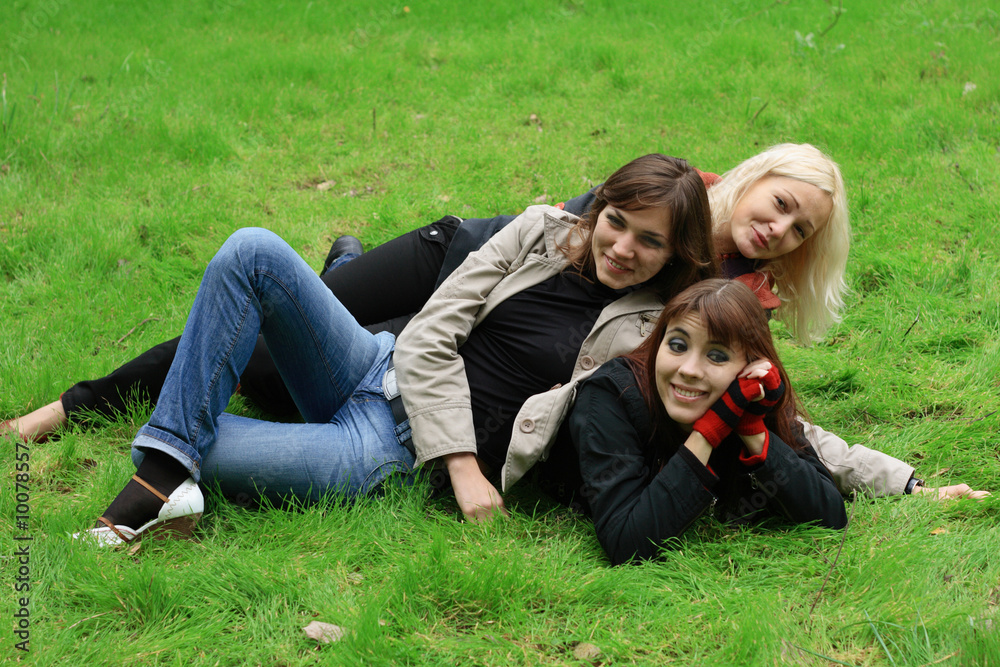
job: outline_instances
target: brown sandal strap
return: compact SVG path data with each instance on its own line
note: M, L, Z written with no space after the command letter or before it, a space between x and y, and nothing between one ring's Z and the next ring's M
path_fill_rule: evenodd
M156 489L150 484L141 478L134 474L131 478L143 486L152 493L164 503L168 503L169 498L160 492Z
M122 541L126 543L130 543L133 539L128 537L122 532L110 521L103 516L99 516L97 520L98 522L102 523L106 526L118 536Z

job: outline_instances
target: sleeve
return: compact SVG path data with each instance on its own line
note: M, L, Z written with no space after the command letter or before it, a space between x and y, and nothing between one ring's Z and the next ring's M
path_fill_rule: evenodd
M773 512L781 515L796 523L815 522L827 528L840 529L846 526L847 518L843 499L830 474L823 465L808 449L797 452L790 447L773 432L769 432L766 460L750 471L751 481L754 491L740 502L749 502L749 507L740 507L740 511L748 513L765 504Z
M683 446L652 479L641 446L643 441L623 401L627 392L635 402L643 400L634 386L623 391L606 372L601 371L582 384L569 419L569 428L579 456L584 495L590 506L598 539L614 565L654 557L672 538L680 536L713 502L715 498L710 489L718 479Z
M518 217L511 215L503 215L488 219L467 219L462 222L448 246L435 286L439 287L471 253L481 248L489 239Z
M850 446L842 439L810 423L802 422L805 436L816 452L820 460L832 475L840 492L845 495L855 492L872 498L881 496L903 494L907 482L915 470L912 467L900 460L878 451L857 444Z
M539 206L530 208L516 220L502 229L481 249L469 255L462 264L435 292L398 338L394 354L398 384L412 431L412 437L417 456L416 465L452 453L477 451L473 422L470 392L463 361L457 350L467 339L488 296L511 270L529 239L539 235L539 226L544 226L544 212L556 210Z

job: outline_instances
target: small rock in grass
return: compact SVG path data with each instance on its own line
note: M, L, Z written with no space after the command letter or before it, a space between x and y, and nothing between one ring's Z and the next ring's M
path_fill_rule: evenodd
M308 637L324 643L329 643L338 641L343 637L345 633L344 629L336 625L317 621L313 621L303 629Z

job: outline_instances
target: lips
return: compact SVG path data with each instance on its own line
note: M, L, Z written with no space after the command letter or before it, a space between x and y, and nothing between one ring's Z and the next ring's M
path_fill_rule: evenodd
M676 398L683 402L693 402L705 396L707 392L680 386L675 384L670 384Z
M607 255L605 255L606 264L610 270L614 273L619 274L625 274L631 271L629 268L617 262Z
M769 249L769 245L766 238L756 229L752 229L754 234L757 245L764 249Z

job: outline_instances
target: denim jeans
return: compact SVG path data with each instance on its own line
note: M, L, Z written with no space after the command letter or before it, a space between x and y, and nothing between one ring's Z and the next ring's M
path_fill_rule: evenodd
M350 495L368 492L393 472L410 473L415 459L400 443L409 437L408 422L397 425L382 390L382 380L395 342L391 333L372 334L361 327L299 255L275 234L263 229L242 229L231 236L208 265L154 412L133 441L133 459L138 466L146 449L162 450L185 466L196 481L217 482L225 493L314 499L331 490ZM273 359L304 420L304 424L272 423L223 413L256 344L258 333L262 333Z

